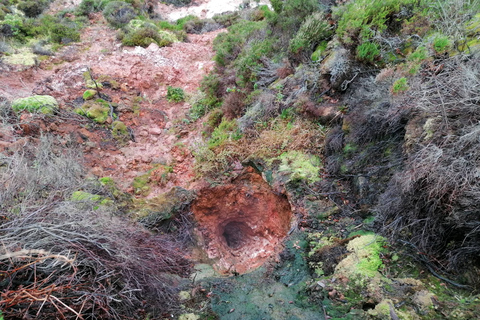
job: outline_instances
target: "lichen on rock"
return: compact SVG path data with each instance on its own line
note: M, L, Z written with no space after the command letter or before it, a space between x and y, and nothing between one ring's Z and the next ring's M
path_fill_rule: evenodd
M58 103L54 97L47 95L35 95L30 97L15 99L17 100L12 101L11 105L12 109L16 112L27 111L31 113L35 113L37 112L45 114L53 114L58 108Z

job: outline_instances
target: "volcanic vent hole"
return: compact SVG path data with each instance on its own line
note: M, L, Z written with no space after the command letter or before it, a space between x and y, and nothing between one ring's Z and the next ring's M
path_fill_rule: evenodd
M249 234L251 230L245 223L237 221L233 221L228 223L224 228L222 236L223 236L228 246L233 249L238 249L242 247L248 240Z

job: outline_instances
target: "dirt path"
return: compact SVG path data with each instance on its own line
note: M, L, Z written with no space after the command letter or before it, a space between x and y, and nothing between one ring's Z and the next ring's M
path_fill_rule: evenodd
M63 48L53 56L39 65L30 67L19 65L5 66L0 74L0 95L10 100L35 94L46 94L54 96L60 103L62 109L73 111L73 102L78 100L86 89L85 82L85 73L89 68L94 77L108 79L118 83L118 89L106 88L101 92L107 94L119 107L119 119L132 129L135 139L123 145L113 143L108 130L108 124L103 128L87 123L63 121L61 125L47 126L46 130L61 135L68 135L82 146L91 172L98 176L110 176L116 179L124 190L132 191L131 184L134 178L145 173L159 164L170 166L174 169L167 179L151 184L150 198L174 186L188 187L193 179L193 158L189 148L198 137L198 131L180 132L175 127L181 121L191 106L188 102L170 103L165 98L168 86L181 87L188 96L195 94L201 80L214 66L213 59L212 41L221 30L199 35L189 35L187 42L176 43L169 47L160 48L155 45L145 48L138 47L132 48L122 47L120 42L115 38L116 31L109 28L101 15L97 14L91 18L92 25L83 30L81 42Z

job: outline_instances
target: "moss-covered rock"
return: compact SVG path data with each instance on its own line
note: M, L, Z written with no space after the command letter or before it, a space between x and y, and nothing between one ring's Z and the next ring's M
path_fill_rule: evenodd
M81 108L77 108L75 111L76 113L87 117L100 124L105 123L109 117L110 108L109 103L102 99L98 99L94 102L90 101L84 104Z
M112 135L117 141L122 142L127 142L130 138L130 134L127 127L123 122L119 121L114 121L112 124Z
M169 191L154 198L143 200L138 200L134 205L133 211L135 214L139 222L150 228L155 228L162 224L162 222L170 219L179 213L187 209L195 198L195 194L191 191L178 187L174 187Z
M97 93L97 91L92 89L89 89L85 91L82 97L85 101L93 99Z
M20 98L12 101L11 105L12 109L16 112L20 112L25 110L29 112L34 113L39 112L45 114L53 114L58 108L58 103L54 97L47 95L36 95L24 98Z
M350 277L358 276L364 278L372 278L378 275L378 270L382 265L382 261L380 254L384 251L385 239L382 237L372 233L370 233L351 240L348 244L346 249L351 253L337 265L335 272L338 274L343 274Z
M150 188L148 184L150 180L150 173L146 173L135 177L132 183L132 187L134 190L135 194L139 195L143 195L146 196L150 192Z
M289 151L282 154L278 158L281 162L280 166L278 170L281 174L286 174L288 177L288 181L304 181L308 183L312 183L316 182L320 180L319 173L321 162L319 158L313 155L309 155L298 151Z

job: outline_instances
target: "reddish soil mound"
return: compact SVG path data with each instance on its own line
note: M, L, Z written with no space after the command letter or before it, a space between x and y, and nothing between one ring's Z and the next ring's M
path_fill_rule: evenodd
M201 190L197 199L193 205L193 211L198 222L200 235L205 245L205 249L209 259L213 259L217 270L224 273L231 272L245 273L256 268L264 263L266 259L274 253L276 247L286 235L290 227L291 209L286 197L273 192L269 185L256 173L251 168L229 184Z

